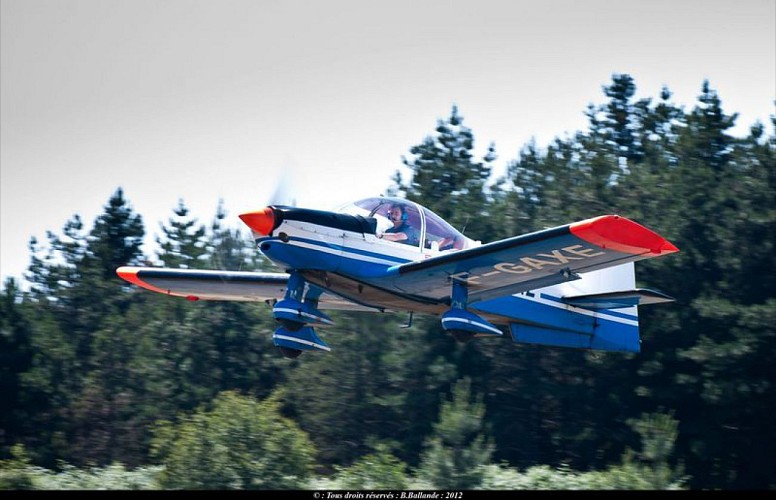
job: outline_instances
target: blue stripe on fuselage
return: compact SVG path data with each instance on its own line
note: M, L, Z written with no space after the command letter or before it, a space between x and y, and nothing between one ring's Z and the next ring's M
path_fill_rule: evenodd
M410 262L410 259L404 259L394 256L336 244L329 242L292 236L287 243L282 242L279 238L273 237L256 239L257 245L270 244L270 248L262 251L271 259L292 268L323 270L342 273L360 277L376 277L385 275L387 269L398 263ZM369 260L372 259L384 262L375 262Z

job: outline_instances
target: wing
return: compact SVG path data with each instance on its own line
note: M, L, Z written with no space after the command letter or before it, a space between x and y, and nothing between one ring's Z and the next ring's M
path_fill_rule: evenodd
M141 267L124 266L117 269L117 274L126 281L151 291L167 295L186 298L190 300L257 301L262 302L282 299L285 293L288 280L288 273L247 272ZM324 309L355 310L374 311L374 309L359 305L335 295L323 292L319 299L319 308Z
M406 294L444 301L451 293L451 281L458 280L467 283L470 303L541 288L580 278L578 274L676 252L678 248L656 233L626 218L615 215L607 215L498 241L480 246L419 261L395 266L390 272L393 287Z

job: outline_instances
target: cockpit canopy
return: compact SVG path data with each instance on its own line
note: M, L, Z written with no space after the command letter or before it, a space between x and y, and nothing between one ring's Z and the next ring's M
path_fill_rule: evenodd
M393 227L390 217L390 212L392 208L397 206L402 208L403 220L419 234L419 238L411 242L420 248L421 242L424 248L431 249L445 250L462 249L470 246L474 243L433 212L418 204L401 198L377 197L364 199L344 205L337 212L374 218L377 222L377 234L381 234Z

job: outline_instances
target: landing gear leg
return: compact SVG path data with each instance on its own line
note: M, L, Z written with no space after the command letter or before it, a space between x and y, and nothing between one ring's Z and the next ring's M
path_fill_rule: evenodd
M441 320L444 329L448 332L459 342L465 343L470 341L474 336L497 335L502 335L501 331L493 325L473 312L467 310L468 300L468 289L465 283L457 280L453 281L451 309L444 313Z
M319 325L327 325L333 323L331 319L317 309L318 297L322 291L317 288L312 288L298 272L291 272L284 299L276 303L273 307L273 314L275 318L281 325L273 335L273 342L284 356L288 358L297 358L304 350L318 350L329 351L330 349L318 336L310 324Z

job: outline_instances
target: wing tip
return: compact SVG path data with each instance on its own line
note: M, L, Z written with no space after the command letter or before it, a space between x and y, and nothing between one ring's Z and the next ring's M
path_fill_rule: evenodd
M121 278L126 281L136 284L135 282L138 280L137 275L139 268L132 267L128 266L122 266L116 269L116 274Z
M155 292L170 295L169 291L158 288L142 280L138 275L142 268L129 266L122 266L116 269L116 274L125 281L140 287Z
M570 232L580 238L601 247L623 253L636 254L650 254L654 256L663 255L678 252L678 248L660 235L636 222L618 215L605 215L574 223L569 226Z

